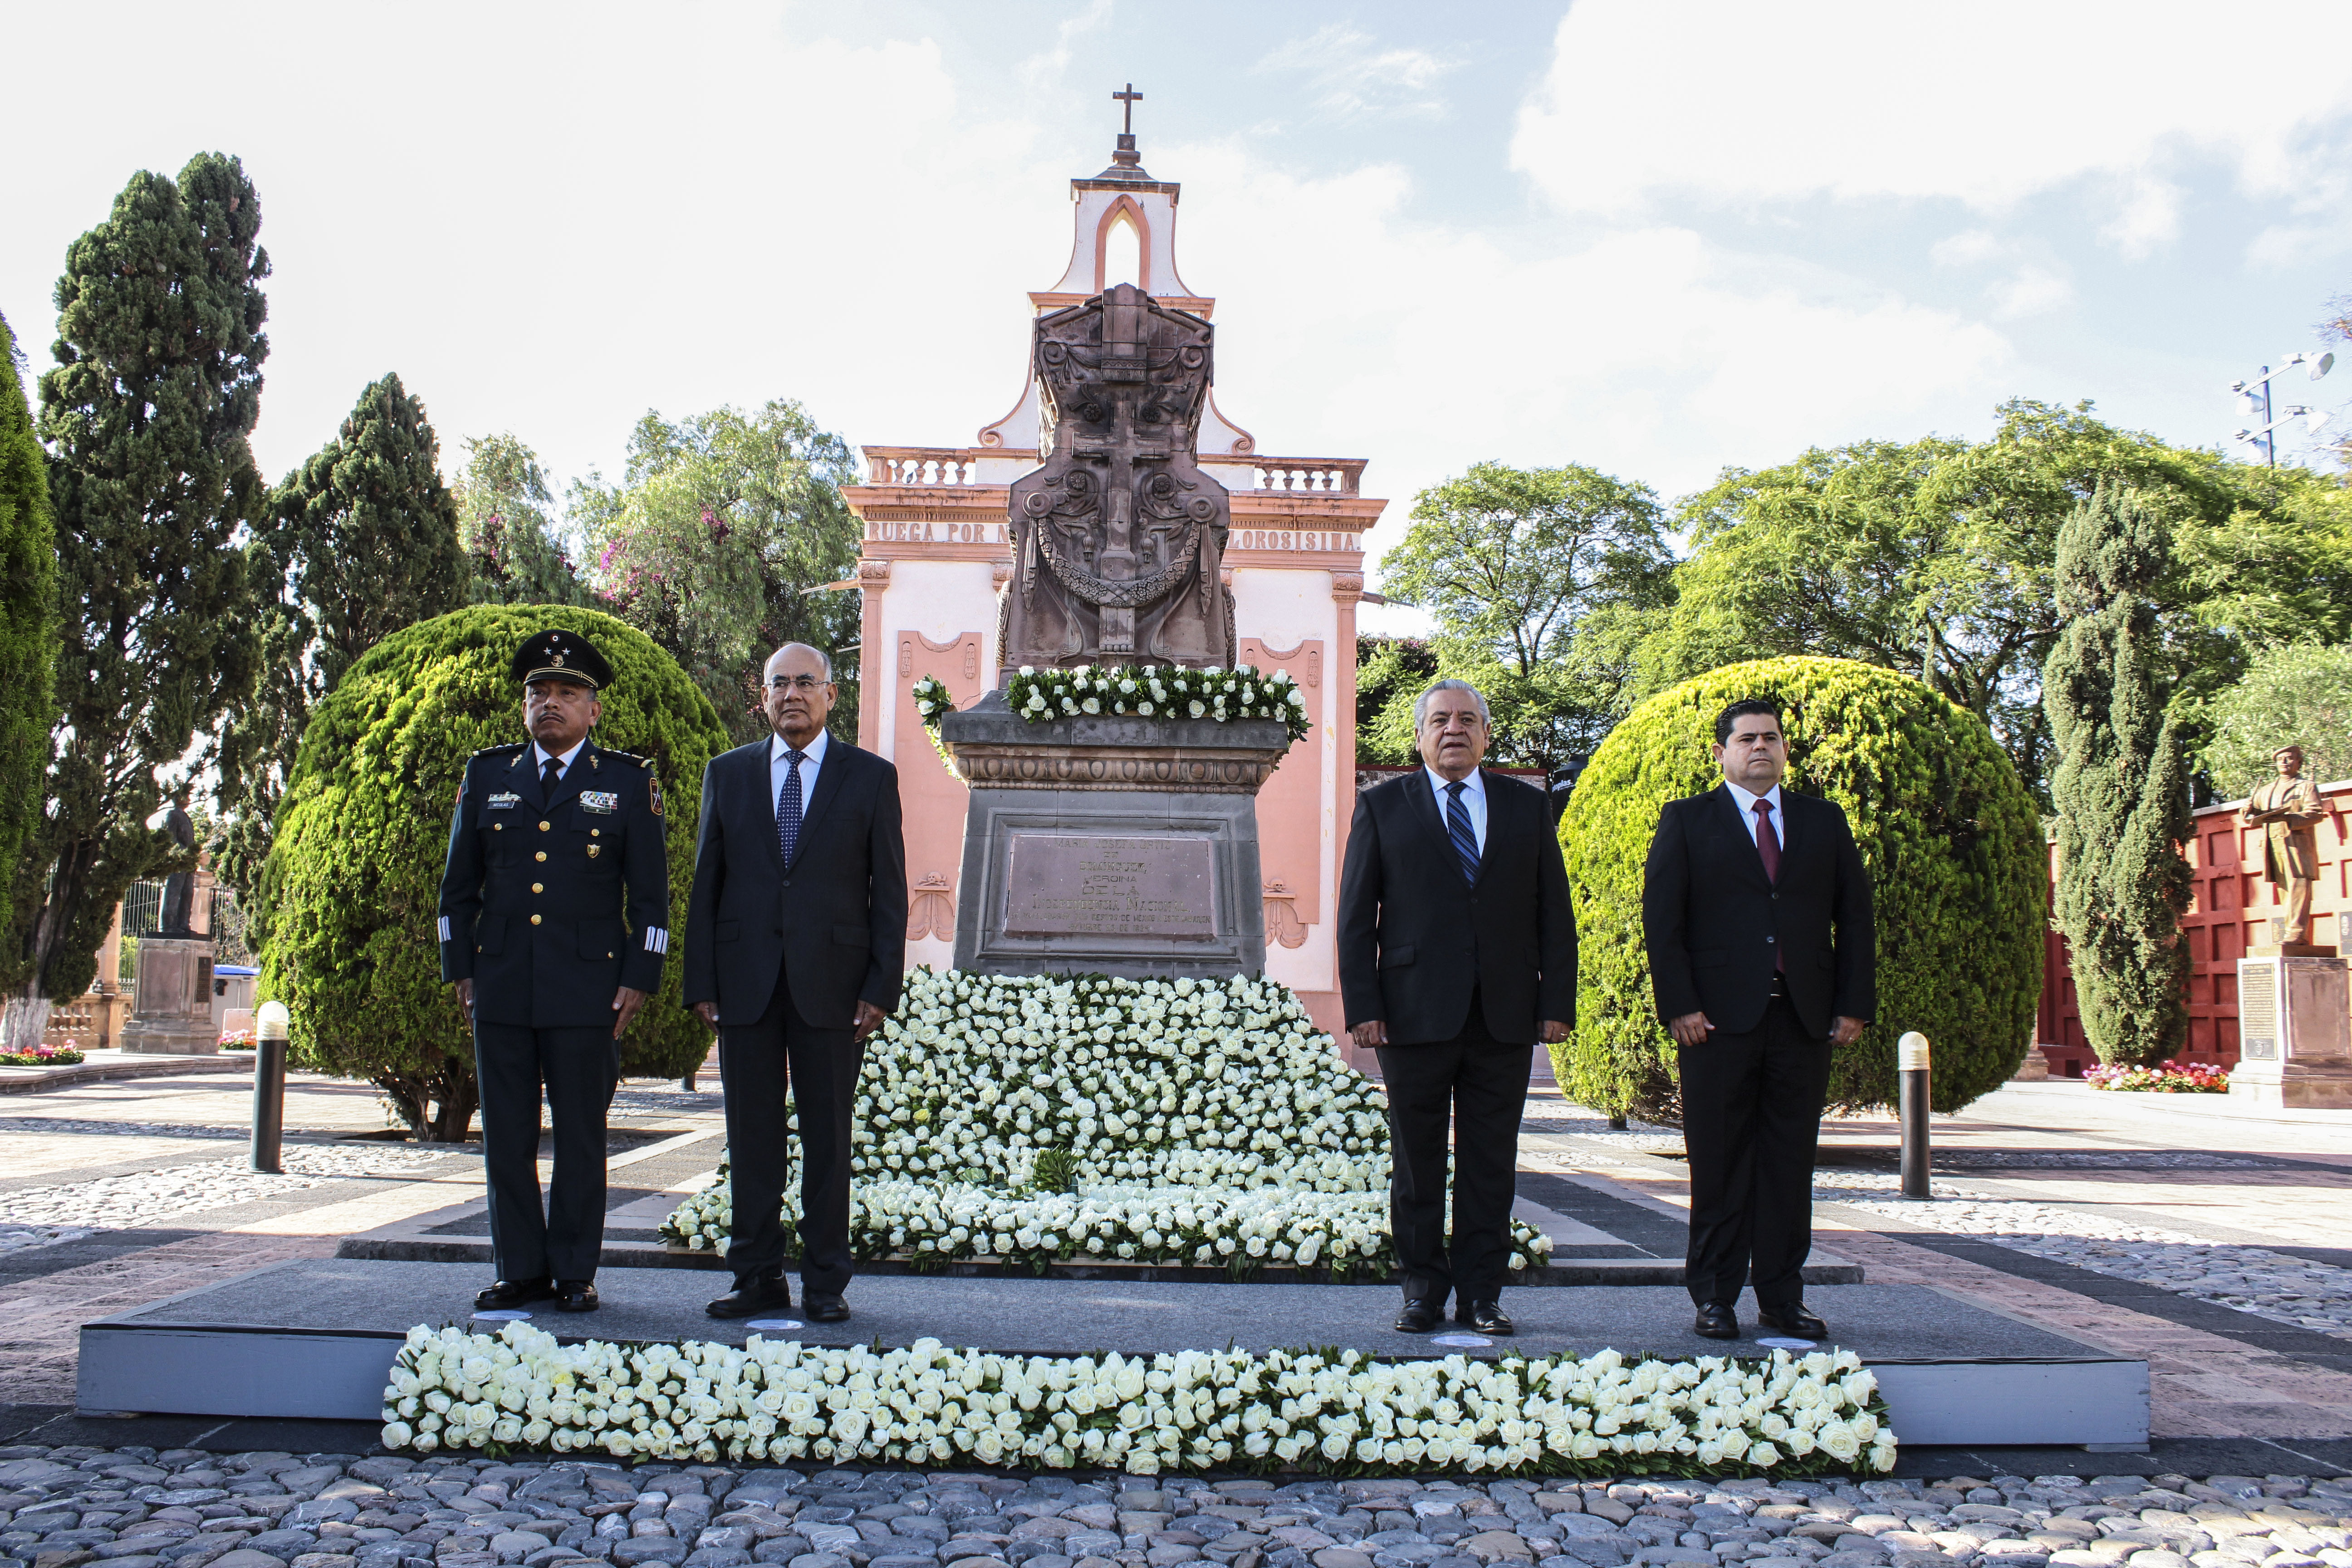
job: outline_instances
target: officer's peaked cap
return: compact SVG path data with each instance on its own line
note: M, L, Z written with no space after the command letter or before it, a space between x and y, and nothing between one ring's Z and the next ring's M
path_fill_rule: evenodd
M548 629L524 641L514 656L511 668L516 679L525 684L542 679L565 679L600 690L615 679L612 667L592 644L578 633L562 629Z

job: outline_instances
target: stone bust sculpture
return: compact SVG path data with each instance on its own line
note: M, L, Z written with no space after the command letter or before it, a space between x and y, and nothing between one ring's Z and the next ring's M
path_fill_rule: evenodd
M2241 826L2264 830L2264 869L2266 880L2279 889L2284 910L2281 941L2289 945L2309 942L2310 915L2319 868L2315 826L2326 815L2326 806L2315 784L2301 776L2305 755L2299 746L2279 748L2273 758L2278 776L2253 790L2239 812Z
M1196 433L1210 384L1212 327L1199 317L1162 307L1132 285L1121 284L1086 303L1041 317L1034 329L1033 371L1041 391L1042 467L1014 483L1008 500L1014 569L1000 597L1001 684L1022 665L1150 664L1230 666L1234 658L1234 605L1220 572L1230 520L1227 491L1195 465Z
M157 936L174 939L192 939L198 935L192 926L194 879L191 872L173 872L165 881ZM195 843L194 828L182 798L174 796L161 827L183 855L194 849Z

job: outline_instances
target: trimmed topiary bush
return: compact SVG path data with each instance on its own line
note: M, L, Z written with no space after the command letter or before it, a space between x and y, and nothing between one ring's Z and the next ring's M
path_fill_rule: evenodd
M469 1031L438 967L437 897L456 794L469 755L482 748L527 739L510 663L515 647L537 630L562 626L592 639L617 674L593 738L598 745L653 758L666 804L672 910L682 913L689 889L701 778L707 761L729 743L715 710L667 653L619 620L589 609L550 605L483 605L454 612L397 631L363 656L313 712L275 822L272 849L262 868L253 928L262 951L260 994L291 1008L291 1055L300 1065L378 1084L415 1131L446 1140L462 1138L477 1102ZM623 1043L623 1072L637 1077L677 1078L705 1058L710 1033L678 1004L681 965L674 961Z
M1832 799L1843 808L1874 881L1877 926L1877 1019L1832 1064L1828 1100L1846 1109L1888 1104L1895 1096L1895 1040L1914 1028L1932 1041L1934 1108L1956 1110L2011 1077L2029 1046L2041 981L2047 907L2045 847L2033 803L1983 722L1916 681L1876 667L1840 659L1792 657L1725 666L1643 701L1605 740L1579 780L1559 829L1580 931L1579 1025L1570 1041L1551 1049L1564 1094L1600 1110L1670 1121L1680 1116L1672 1042L1656 1015L1640 922L1643 861L1663 805L1721 783L1710 755L1715 717L1732 700L1761 695L1781 704L1791 762L1783 787Z

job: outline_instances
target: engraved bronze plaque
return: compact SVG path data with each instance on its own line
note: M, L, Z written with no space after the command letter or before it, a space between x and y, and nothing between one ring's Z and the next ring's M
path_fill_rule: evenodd
M1208 837L1118 837L1020 831L1009 835L1004 933L1011 937L1119 936L1207 940L1216 937L1214 846Z
M2280 1016L2279 997L2280 965L2275 960L2241 960L2239 969L2241 1056L2246 1060L2274 1061L2279 1059Z

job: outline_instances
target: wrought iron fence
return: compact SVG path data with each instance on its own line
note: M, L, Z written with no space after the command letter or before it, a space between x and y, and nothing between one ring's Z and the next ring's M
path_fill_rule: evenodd
M122 902L122 938L118 966L118 981L127 986L135 980L138 941L160 930L164 885L160 879L135 882L126 890ZM211 890L209 914L200 923L214 938L215 963L250 964L256 962L247 938L248 920L233 889L217 886Z

